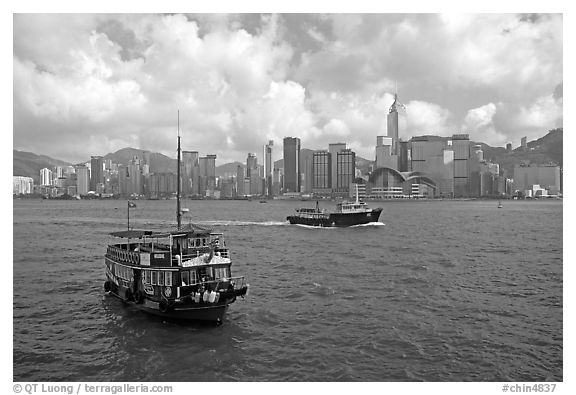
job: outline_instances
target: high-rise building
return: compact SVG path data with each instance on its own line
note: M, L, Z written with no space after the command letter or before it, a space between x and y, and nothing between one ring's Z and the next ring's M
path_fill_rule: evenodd
M300 139L296 137L285 137L283 141L284 172L284 192L300 192L300 168L299 164L300 160Z
M336 163L337 153L347 148L345 143L333 143L329 145L329 151L331 155L331 187L334 191L337 187L337 161Z
M278 196L280 194L282 182L282 176L281 169L277 168L274 168L273 171L272 192L274 196Z
M312 193L313 177L313 151L305 149L306 150L301 150L300 158L301 180L301 191L304 193Z
M102 156L91 156L90 170L90 191L97 191L98 185L103 183L103 177L104 161Z
M237 166L236 179L236 196L238 197L242 197L245 195L244 186L244 177L245 179L244 172L244 168L240 165Z
M182 151L182 162L183 166L182 173L182 190L185 195L190 195L195 196L199 194L199 172L200 174L199 165L199 153L196 151Z
M511 143L507 143L506 146L506 150L507 152L511 152L512 150L512 145Z
M393 137L377 136L376 153L376 159L375 168L391 168L398 171L399 165L399 156L393 153Z
M398 102L397 93L395 93L394 97L394 101L389 110L387 117L387 136L392 139L391 155L398 155L398 139L399 135L398 116L398 107L403 106Z
M89 174L88 167L84 165L79 165L75 167L75 172L77 179L77 191L78 195L84 195L88 193L89 189L89 183L90 179Z
M273 161L272 154L273 140L269 140L268 144L265 147L265 163L264 174L266 189L265 194L269 196L273 196L272 189L272 185L273 181L272 177L273 167Z
M514 183L513 188L517 191L523 191L531 189L533 185L539 185L540 187L549 191L553 194L558 194L561 190L561 180L560 167L554 164L540 165L533 164L528 166L516 165L514 168Z
M212 196L216 186L215 166L216 156L212 154L204 157L199 157L200 181L200 195L204 196L208 195Z
M471 171L470 167L471 163L470 147L471 145L468 134L454 134L452 137L452 148L454 152L454 195L457 197L466 196L470 196L470 177Z
M46 168L42 168L40 171L40 185L43 186L51 186L52 184L52 172L50 169Z
M319 150L313 152L312 159L313 174L312 192L320 194L326 194L331 192L331 153L326 150Z
M521 138L521 146L522 150L527 150L527 138L526 136Z
M337 176L335 192L344 194L348 195L350 188L350 186L353 182L355 178L355 153L350 149L345 149L336 153L336 158Z
M255 154L253 153L248 153L247 159L246 162L246 177L251 177L253 172L256 171L257 167L257 158Z

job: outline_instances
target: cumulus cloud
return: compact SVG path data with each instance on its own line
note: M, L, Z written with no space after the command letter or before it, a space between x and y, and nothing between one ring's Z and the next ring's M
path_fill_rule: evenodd
M400 115L400 136L405 139L422 134L449 135L466 130L477 140L497 145L527 135L537 137L562 123L562 15L483 14L479 15L394 14L220 14L180 15L18 14L14 16L14 147L73 161L86 160L90 155L107 153L128 146L159 151L174 157L174 140L178 110L185 149L217 154L219 164L231 160L244 160L247 152L257 152L270 139L280 148L284 136L299 136L305 148L322 149L332 142L345 140L359 155L372 160L376 136L386 134L386 118L396 87L408 111Z

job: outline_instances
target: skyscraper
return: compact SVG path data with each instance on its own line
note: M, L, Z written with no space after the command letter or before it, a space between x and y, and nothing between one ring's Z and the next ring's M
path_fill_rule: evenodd
M182 175L183 173L182 182L182 190L185 195L198 195L199 173L199 153L196 151L182 151L182 160L183 168Z
M333 190L337 188L337 163L336 159L337 157L337 153L347 148L345 143L333 143L329 145L329 151L331 155L331 187Z
M397 92L394 96L394 101L389 110L387 117L387 135L392 139L391 152L392 155L398 155L398 120L398 109L399 105L397 97Z
M336 187L335 191L338 193L344 193L347 195L349 191L351 183L355 180L355 154L352 150L348 149L340 150L336 155L336 160L337 174Z
M211 154L204 157L199 158L200 177L201 181L200 186L200 195L205 196L208 191L208 195L212 195L214 190L216 186L215 167L216 155Z
M245 195L244 186L244 170L242 166L238 164L237 168L236 177L236 196L238 197L242 197Z
M91 156L90 173L90 190L96 192L98 188L98 184L101 184L103 181L103 168L104 164L102 156Z
M77 193L80 195L84 195L88 193L89 189L89 182L90 178L89 176L88 167L84 165L79 165L75 167L75 171L77 178Z
M284 169L284 192L300 192L300 168L299 164L300 160L300 139L296 137L285 137L283 141Z
M329 151L325 150L319 150L313 152L312 160L313 174L313 180L312 191L315 193L325 194L330 192L331 186L331 155Z
M257 158L255 154L253 153L248 153L248 154L246 162L246 177L251 177L253 170L254 172L257 168Z
M458 197L461 196L468 196L470 192L470 157L470 142L468 134L456 134L452 136L452 148L454 152L454 196Z
M265 183L266 189L265 194L269 196L273 196L272 189L272 175L273 167L272 154L273 140L269 140L268 144L265 147L265 164L264 173Z

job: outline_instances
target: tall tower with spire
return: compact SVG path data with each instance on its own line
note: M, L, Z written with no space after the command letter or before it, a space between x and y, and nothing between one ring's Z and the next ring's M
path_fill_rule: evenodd
M398 121L398 107L402 106L398 101L397 87L394 97L394 101L389 110L387 117L387 136L392 139L392 155L398 155L399 151L398 146L398 128L399 130Z

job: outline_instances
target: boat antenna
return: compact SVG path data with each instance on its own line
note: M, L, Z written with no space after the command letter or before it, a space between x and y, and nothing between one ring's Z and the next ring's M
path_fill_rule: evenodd
M179 109L178 112L178 136L177 159L177 194L176 198L177 204L176 210L177 218L177 230L179 231L181 227L181 214L182 216L180 205L180 189L181 179L180 181L181 176L180 171L181 153L180 140L179 117Z

